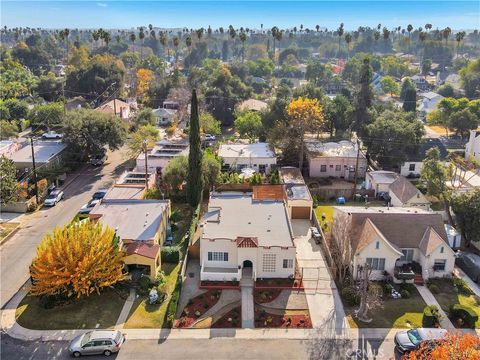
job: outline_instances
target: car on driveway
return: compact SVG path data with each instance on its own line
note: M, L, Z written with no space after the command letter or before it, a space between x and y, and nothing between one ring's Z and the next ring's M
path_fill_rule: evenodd
M59 190L52 190L47 196L44 202L44 206L55 206L58 202L64 198L64 194L63 191Z
M445 337L448 333L448 331L444 329L432 328L418 328L402 331L397 332L394 338L395 348L401 353L405 353L416 350L422 343L427 342L434 342L440 340Z
M209 134L205 134L204 139L206 141L214 141L216 140L216 136L214 135Z
M466 252L461 252L455 260L455 264L461 269L476 283L480 284L480 256L472 253Z
M91 211L95 206L97 204L102 200L99 199L97 200L91 200L86 204L81 207L79 211L79 214L89 214Z
M311 232L311 235L314 240L316 244L320 244L321 242L322 237L319 231L316 227L312 227L310 228Z
M95 331L90 331L76 337L70 342L68 350L71 355L75 357L79 357L83 355L97 355L102 354L109 357L111 354L116 353L120 350L122 345L126 339L124 334L117 330L93 330Z
M101 189L97 191L92 195L92 199L94 200L98 200L103 199L103 198L106 194L108 190L106 189Z

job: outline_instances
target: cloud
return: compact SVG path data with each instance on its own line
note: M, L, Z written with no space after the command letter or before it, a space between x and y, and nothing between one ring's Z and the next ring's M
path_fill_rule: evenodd
M107 7L109 5L105 3L101 3L99 2L98 1L97 6L103 7Z

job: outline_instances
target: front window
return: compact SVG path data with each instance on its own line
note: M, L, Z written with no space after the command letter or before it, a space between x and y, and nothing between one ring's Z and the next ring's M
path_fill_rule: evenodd
M336 165L335 167L335 171L341 171L341 165Z
M370 267L373 270L385 270L385 258L368 258L367 257L366 262Z
M415 164L410 164L409 167L409 171L415 171Z
M413 260L413 256L414 250L412 249L405 249L407 250L402 250L402 254L403 254L400 259L400 261L412 262L411 261Z
M445 271L446 263L446 259L438 259L440 260L435 260L434 265L433 267L434 271Z
M320 171L322 172L326 172L327 170L327 169L326 165L321 165Z
M208 261L228 261L228 252L208 252Z
M418 331L416 330L411 330L407 331L407 333L408 336L410 341L416 346L422 341L422 339Z
M293 268L293 259L283 259L283 268Z
M276 270L276 254L263 254L263 271L266 272L275 272Z

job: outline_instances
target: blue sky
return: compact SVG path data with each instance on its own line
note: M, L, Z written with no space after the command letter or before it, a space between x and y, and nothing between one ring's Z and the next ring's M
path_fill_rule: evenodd
M313 29L316 24L329 28L337 28L340 22L344 22L347 30L355 29L361 25L374 27L379 23L388 27L399 26L405 27L410 23L416 27L422 26L426 23L432 23L434 28L449 26L454 29L472 29L480 27L480 1L404 0L365 1L361 0L349 1L235 1L231 0L217 1L112 1L105 0L93 1L9 1L1 0L0 15L1 25L10 27L21 26L52 28L68 27L73 28L129 28L151 24L160 27L215 27L232 25L239 27L259 28L262 23L266 29L273 26L290 27L302 25Z

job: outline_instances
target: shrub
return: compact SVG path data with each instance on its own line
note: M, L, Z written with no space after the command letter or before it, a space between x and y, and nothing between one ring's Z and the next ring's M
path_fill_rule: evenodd
M475 328L475 324L478 320L478 316L474 310L469 307L461 305L462 304L455 304L450 307L450 317L454 319L461 319L465 325L467 327L471 328Z
M410 264L410 266L413 272L417 274L421 274L422 273L422 269L421 265L417 262L416 261L412 261Z
M401 290L400 293L401 297L406 299L410 298L411 295L409 291L405 289Z
M405 290L407 290L410 294L414 292L416 290L414 284L403 283L401 284L400 285L400 291Z
M348 306L355 306L359 305L360 301L360 298L357 293L355 289L351 287L346 287L342 289L341 294L343 299Z
M441 317L438 307L434 305L429 305L424 308L423 312L422 325L424 327L432 327L436 326L440 323Z
M430 291L434 294L438 294L439 293L439 289L437 285L433 284L430 284L427 286Z
M152 283L149 277L145 275L142 275L139 280L139 286L142 293L147 293L149 289L152 285Z
M165 274L163 270L161 270L157 273L155 281L156 285L160 286L164 284L166 282L166 278Z
M180 252L178 247L176 246L172 246L168 247L162 247L161 252L161 259L162 263L178 263L180 259Z
M453 281L454 286L457 292L463 294L467 295L471 295L472 293L472 291L468 285L465 280L458 278L454 278Z
M383 286L383 291L384 295L388 295L390 296L392 292L393 288L394 289L393 285L389 283L385 283Z
M182 285L181 277L179 276L178 275L176 284L171 296L167 309L166 315L167 323L168 326L171 327L173 326L173 322L175 318L175 314L177 309L178 301L180 296L180 292Z

